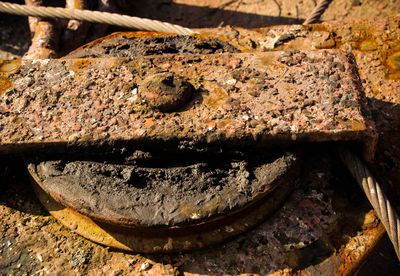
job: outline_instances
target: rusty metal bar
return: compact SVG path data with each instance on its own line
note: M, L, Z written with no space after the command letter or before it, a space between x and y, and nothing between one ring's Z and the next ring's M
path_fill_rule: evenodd
M367 113L365 99L354 64L353 57L336 50L324 50L311 52L278 52L200 55L170 55L124 58L115 58L0 61L0 153L8 153L47 146L65 146L95 143L136 142L146 141L219 143L268 145L298 141L316 141L363 140L372 149L374 145L374 128L368 117L363 116ZM173 75L165 76L166 71Z

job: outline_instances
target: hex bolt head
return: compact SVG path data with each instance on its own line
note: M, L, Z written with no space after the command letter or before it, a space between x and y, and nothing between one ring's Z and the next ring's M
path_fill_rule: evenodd
M139 89L140 96L149 106L162 112L173 112L183 107L192 97L195 90L193 86L183 77L169 72L161 73L150 76L143 81L140 86Z

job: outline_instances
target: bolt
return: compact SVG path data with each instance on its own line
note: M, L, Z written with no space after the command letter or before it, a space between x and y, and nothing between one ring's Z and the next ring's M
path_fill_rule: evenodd
M144 80L139 88L140 97L141 96L149 106L162 112L171 112L175 111L180 108L190 100L194 92L194 87L184 78L173 73L160 73L149 77Z

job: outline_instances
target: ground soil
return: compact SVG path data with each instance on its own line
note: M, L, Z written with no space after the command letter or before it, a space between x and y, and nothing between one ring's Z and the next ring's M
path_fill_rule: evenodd
M55 274L67 271L71 273L85 275L89 273L110 275L137 274L151 275L190 273L242 273L246 272L257 273L267 272L258 262L255 267L257 254L262 255L253 250L262 240L252 241L254 236L246 235L229 244L215 250L215 254L223 254L228 264L224 266L219 263L221 271L215 262L216 258L211 251L182 255L146 256L117 251L94 244L69 231L48 214L34 196L25 173L24 164L19 160L8 157L1 160L0 171L2 192L0 196L0 273L11 275L44 275L50 272ZM131 14L162 20L184 25L192 28L236 25L248 28L260 27L275 24L288 24L301 22L311 11L316 1L310 0L305 1L273 0L210 1L206 0L188 0L170 1L160 0L158 1L135 1ZM347 18L365 18L372 19L400 13L400 2L395 0L373 1L354 0L350 1L336 0L321 19L328 20ZM26 18L0 14L0 59L20 58L26 51L31 41ZM399 275L400 267L390 243L386 238L364 267L360 269L359 275ZM380 166L396 177L400 166L389 152L380 159ZM361 194L354 193L349 199L356 201ZM209 271L196 269L196 265L204 267L209 267ZM237 248L247 248L244 252ZM221 270L229 266L229 270ZM190 263L191 267L183 266Z

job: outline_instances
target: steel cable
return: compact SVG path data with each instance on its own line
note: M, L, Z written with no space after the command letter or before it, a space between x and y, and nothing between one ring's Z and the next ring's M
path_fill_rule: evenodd
M101 23L118 26L141 30L161 32L171 33L175 33L183 35L187 35L195 32L193 30L181 26L155 20L135 17L113 13L86 10L74 9L34 6L21 5L3 2L0 2L0 12L18 15L31 16L46 18L54 18L73 19L97 23Z
M304 21L303 25L318 23L322 15L328 7L332 1L333 0L321 0L318 4L314 9L309 17Z
M399 260L400 260L400 249L399 245L400 235L400 221L396 211L390 203L387 197L381 188L379 184L374 178L368 169L357 156L346 149L340 147L339 153L341 158L366 195L384 226L393 245Z
M398 258L400 261L400 248L399 244L400 238L400 221L396 211L390 203L387 197L376 180L368 169L357 156L346 149L340 148L339 153L341 158L366 195L377 214L377 215L383 224L394 247ZM304 21L303 25L318 23L321 17L332 1L333 0L321 0L308 18Z
M9 3L5 2L0 2L0 12L18 15L42 17L45 18L53 18L72 19L86 21L96 23L100 23L147 31L167 32L185 35L193 33L195 32L193 30L177 25L159 21L113 13L94 11L89 10L71 9L55 7L29 6ZM322 15L328 7L332 0L322 0L314 9L310 16L305 20L303 24L310 24L317 23Z

